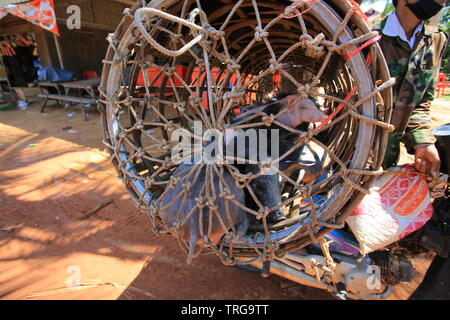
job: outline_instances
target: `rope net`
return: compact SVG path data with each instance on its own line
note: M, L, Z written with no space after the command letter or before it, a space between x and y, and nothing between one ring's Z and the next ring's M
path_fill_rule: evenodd
M203 252L216 253L225 265L248 264L259 258L268 261L318 241L330 230L344 227L345 220L367 191L380 169L390 125L391 99L391 80L377 41L378 33L370 31L364 15L349 1L304 0L300 1L241 0L237 1L162 0L146 2L140 1L126 12L115 33L107 37L110 45L104 64L99 105L102 115L105 139L118 174L140 209L148 214L156 232L172 234L178 238L182 247L191 252L190 258ZM199 124L204 129L215 129L219 131L277 128L290 137L290 143L279 156L266 162L246 156L228 155L222 161L184 165L174 160L173 151L180 141L172 137L179 129L204 148L209 142L198 130ZM304 99L312 99L329 118L320 125L308 123L295 127L286 124L287 107L274 114L264 113L259 106L270 104L280 94L295 96L294 104ZM304 146L313 149L321 168L306 182L304 170L282 170L279 165ZM279 193L281 200L270 206L255 186L267 168L273 169L280 185L268 193ZM285 213L287 219L272 223L268 217L277 210ZM247 218L251 225L242 232L238 225ZM182 155L183 159L191 158L200 152L195 150ZM244 173L242 167L260 168Z

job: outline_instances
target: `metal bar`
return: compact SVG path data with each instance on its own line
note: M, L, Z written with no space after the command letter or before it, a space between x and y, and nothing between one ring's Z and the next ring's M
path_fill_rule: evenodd
M321 282L317 282L316 278L308 275L304 273L277 261L271 261L270 272L271 273L289 280L303 285L325 290L333 292L334 290L332 285ZM251 265L257 268L262 269L263 265L260 258L254 262Z
M53 36L55 43L57 51L60 67L60 68L64 70L65 69L64 64L62 53L61 45L58 36L55 34L53 34Z

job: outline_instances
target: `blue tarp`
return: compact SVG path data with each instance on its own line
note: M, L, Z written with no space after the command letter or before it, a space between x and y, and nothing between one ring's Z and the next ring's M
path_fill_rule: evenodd
M71 81L74 74L73 72L52 67L43 67L45 68L38 69L38 81L60 82L65 81Z

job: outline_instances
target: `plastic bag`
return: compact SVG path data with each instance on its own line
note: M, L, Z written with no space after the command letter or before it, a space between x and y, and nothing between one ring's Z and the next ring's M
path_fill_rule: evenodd
M424 177L416 174L413 165L408 165L392 168L387 171L392 171L399 172L399 174L386 173L378 177L370 190L370 194L365 196L359 205L346 221L360 244L360 250L362 254L367 254L393 243L419 229L431 218L433 211L428 183Z
M28 103L25 101L20 100L17 102L17 106L20 110L24 111L28 109Z

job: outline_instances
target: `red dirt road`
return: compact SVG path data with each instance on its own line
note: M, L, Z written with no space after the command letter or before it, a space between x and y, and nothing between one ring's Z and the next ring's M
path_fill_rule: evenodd
M316 289L300 286L275 276L264 279L257 274L240 269L223 266L216 256L202 256L194 260L193 265L187 265L185 255L174 237L153 235L148 218L136 208L118 179L103 147L98 114L92 113L90 122L83 121L79 110L50 108L47 114L40 114L36 105L25 111L0 112L0 299L251 299L260 300L283 299L331 299L329 294ZM398 286L393 298L406 299L418 283ZM79 220L80 216L108 200L114 201L86 220ZM422 275L429 263L429 256L414 260ZM71 133L61 129L69 126L79 133ZM78 280L83 286L76 288L69 287ZM67 117L68 112L77 112L76 117ZM447 102L442 111L449 116Z

